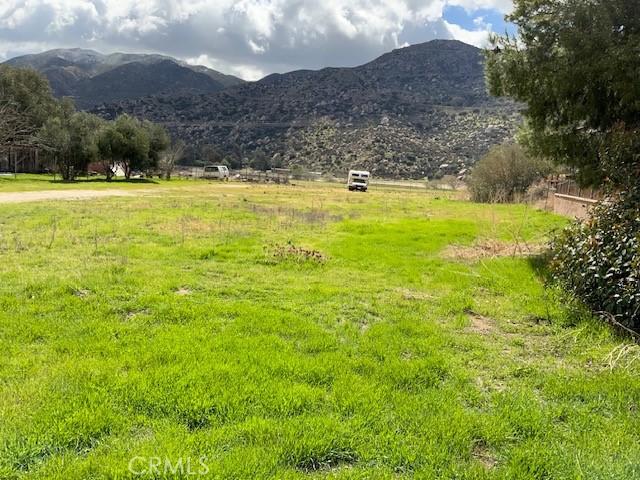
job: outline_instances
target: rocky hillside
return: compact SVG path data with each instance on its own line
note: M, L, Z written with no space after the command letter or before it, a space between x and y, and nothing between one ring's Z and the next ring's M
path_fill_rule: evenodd
M50 83L55 96L72 96L80 108L91 108L97 105L135 99L147 96L167 93L184 95L216 92L228 87L244 83L241 79L220 73L202 66L191 66L170 57L155 55L114 53L107 56L91 50L77 49L57 49L34 55L27 55L11 59L5 62L14 66L34 68L44 74Z
M300 166L325 172L342 173L351 168L367 168L380 175L410 178L432 177L444 174L461 174L493 145L512 137L519 119L518 109L514 104L489 97L485 89L481 50L460 42L437 40L392 51L367 64L352 68L328 68L317 71L301 71L271 75L257 82L247 83L206 95L159 95L97 107L94 111L108 118L126 112L166 124L175 136L185 139L190 146L214 145L232 159L250 161L253 157L266 155L274 166Z

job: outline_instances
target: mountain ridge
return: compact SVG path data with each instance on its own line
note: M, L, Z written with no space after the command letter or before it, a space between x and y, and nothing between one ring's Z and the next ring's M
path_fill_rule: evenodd
M245 82L239 78L221 73L200 65L190 65L185 62L165 55L153 54L134 54L117 52L106 55L91 49L72 48L68 49L55 49L36 54L25 55L9 59L5 63L13 66L32 68L47 76L55 96L72 96L79 108L88 109L100 104L123 100L128 100L148 95L166 92L181 93L209 93L227 88ZM114 90L113 75L120 76L120 81Z
M97 107L93 111L109 119L124 112L165 124L174 136L184 139L195 151L205 145L213 145L235 163L265 155L274 166L302 166L314 170L343 172L351 168L367 168L375 173L388 176L417 178L463 173L493 145L511 138L519 121L518 105L490 97L485 86L482 50L458 41L438 40L394 50L360 66L352 67L329 67L318 70L299 70L282 74L271 74L256 82L249 82L209 94L193 95L157 95ZM192 161L198 160L196 151L191 157Z

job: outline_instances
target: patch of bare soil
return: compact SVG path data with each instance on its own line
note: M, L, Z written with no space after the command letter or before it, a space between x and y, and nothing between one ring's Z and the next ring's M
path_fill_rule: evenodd
M498 463L496 458L494 457L486 446L482 444L478 444L473 448L472 456L482 464L484 468L488 469L492 469Z
M472 332L480 334L485 335L489 334L496 330L496 325L494 320L488 317L479 314L471 310L467 310L466 313L471 323L467 329Z
M404 288L400 288L396 290L401 296L404 300L415 301L422 301L431 300L435 297L425 292L423 292Z
M137 190L103 189L105 190L56 190L34 191L12 192L0 193L0 203L19 203L35 201L52 200L79 200L83 199L116 196L127 196L138 195L144 191Z
M444 249L441 255L445 259L461 261L475 261L483 259L510 256L526 256L538 254L543 250L544 245L540 244L512 243L489 239L477 240L473 245L450 245Z

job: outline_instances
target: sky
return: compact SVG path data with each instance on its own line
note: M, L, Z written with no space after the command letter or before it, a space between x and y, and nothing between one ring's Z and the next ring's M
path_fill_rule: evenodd
M0 61L20 55L45 51L54 48L89 48L102 52L161 53L253 81L271 73L281 73L298 69L316 69L328 66L355 66L365 63L390 50L434 39L456 39L478 46L485 46L490 32L513 32L513 26L505 24L503 17L512 7L512 0L0 0Z

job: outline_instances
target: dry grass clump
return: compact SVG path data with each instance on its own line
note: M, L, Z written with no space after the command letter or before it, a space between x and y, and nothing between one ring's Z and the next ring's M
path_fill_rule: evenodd
M305 247L297 246L292 243L280 244L273 245L267 249L269 252L269 257L273 260L278 263L285 261L290 261L296 263L304 263L308 262L322 264L326 262L327 258L325 254L317 250L311 249Z
M477 241L470 245L463 245L453 244L444 249L441 255L445 259L461 261L475 261L490 258L495 258L509 256L526 256L538 254L543 250L544 245L540 244L514 243L491 239L482 239Z

